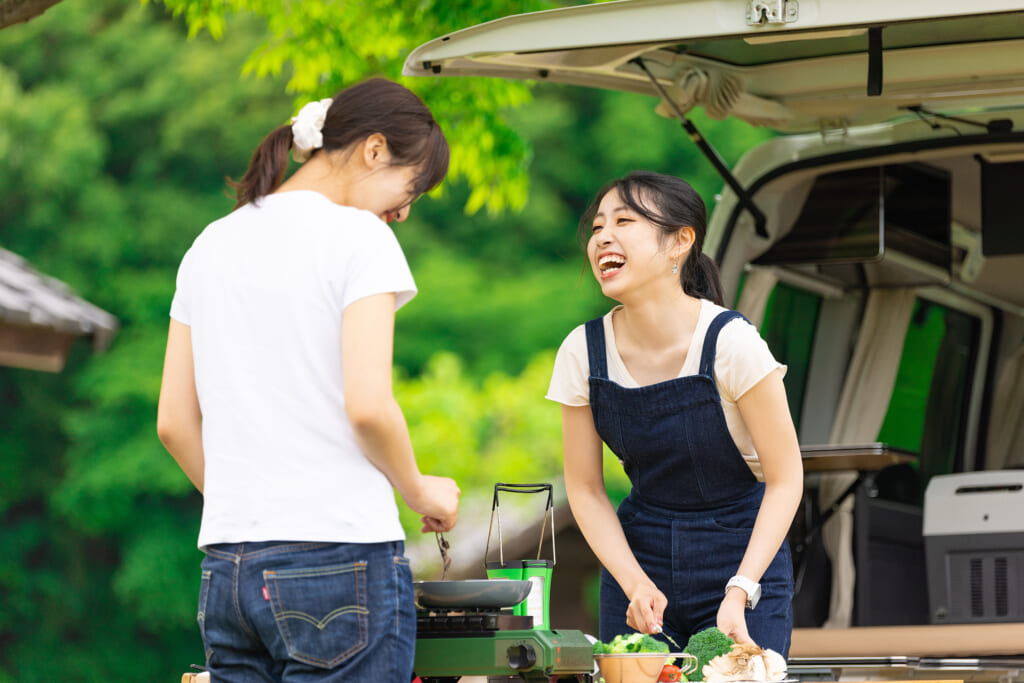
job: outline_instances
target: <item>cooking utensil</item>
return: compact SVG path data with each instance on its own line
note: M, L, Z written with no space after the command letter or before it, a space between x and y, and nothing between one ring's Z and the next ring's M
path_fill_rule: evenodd
M447 572L452 562L452 560L447 551L450 549L450 544L444 536L442 532L438 531L436 533L436 538L441 556L443 565L442 576L442 581L446 579Z
M655 624L653 629L654 633L661 635L668 640L671 645L678 649L682 649L676 641L670 636L664 632L663 628L659 624Z
M532 585L529 580L485 579L483 580L435 581L420 581L414 583L416 602L423 607L450 608L454 607L473 608L501 608L512 607L522 602L530 592Z

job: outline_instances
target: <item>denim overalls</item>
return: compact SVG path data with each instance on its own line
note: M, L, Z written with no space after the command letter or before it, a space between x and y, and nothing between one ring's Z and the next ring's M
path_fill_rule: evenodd
M609 380L603 322L600 317L585 324L590 368L590 402L597 433L620 459L633 487L618 509L618 517L636 559L669 601L664 616L664 630L683 646L691 634L714 625L728 579L736 573L749 541L764 490L743 459L727 427L713 373L717 337L724 324L742 315L728 310L717 315L706 332L698 374L629 389ZM758 645L788 656L792 623L793 576L788 544L784 543L761 580L762 598L755 609L746 611L747 630ZM607 570L602 569L599 638L608 643L616 634L633 632L626 624L627 598Z

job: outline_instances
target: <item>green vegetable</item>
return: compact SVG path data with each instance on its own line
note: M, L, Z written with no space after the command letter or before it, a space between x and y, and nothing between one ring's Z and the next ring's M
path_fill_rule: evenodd
M716 627L712 627L697 633L690 637L683 651L696 657L698 661L696 671L688 677L693 681L704 680L703 668L709 661L722 654L728 653L734 643L733 639L726 635Z
M655 638L651 635L645 634L641 642L639 652L665 653L669 653L670 651L668 644Z
M648 653L668 653L670 650L668 645L648 634L634 633L626 635L621 634L614 637L612 641L606 644L599 641L593 644L593 654Z

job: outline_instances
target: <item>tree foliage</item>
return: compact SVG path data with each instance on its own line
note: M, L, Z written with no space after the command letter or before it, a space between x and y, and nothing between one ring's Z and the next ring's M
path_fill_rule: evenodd
M191 36L205 30L218 39L225 35L227 18L233 13L252 14L265 23L269 38L251 53L244 70L261 76L288 73L287 91L295 94L297 106L306 100L330 96L345 86L373 75L383 75L403 82L427 100L449 138L452 149L451 177L465 179L470 190L464 206L469 214L485 208L494 215L507 208L520 209L526 202L528 181L527 167L528 146L507 120L506 111L530 100L529 86L521 82L483 79L400 78L405 56L416 46L436 37L473 24L507 15L574 3L554 0L492 0L486 4L469 0L379 0L375 2L291 2L283 0L164 0L165 5L188 22Z

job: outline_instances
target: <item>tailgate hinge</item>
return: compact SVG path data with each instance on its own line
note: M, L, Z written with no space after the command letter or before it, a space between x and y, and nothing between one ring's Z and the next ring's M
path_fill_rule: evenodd
M747 24L753 26L765 24L783 24L795 22L798 18L798 0L749 0L747 4L746 17Z

